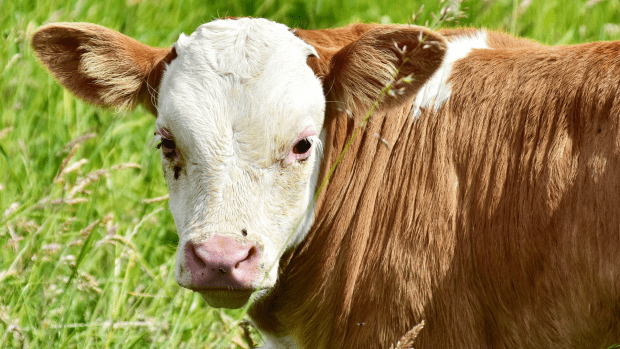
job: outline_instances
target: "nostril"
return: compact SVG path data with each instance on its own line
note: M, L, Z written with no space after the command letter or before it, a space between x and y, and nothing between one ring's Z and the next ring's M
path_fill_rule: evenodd
M193 258L191 259L200 267L198 268L203 269L207 267L206 262L201 258L199 253L197 252L196 247L192 242L188 242L186 249L186 252L188 249Z
M255 246L252 246L248 252L248 254L245 260L248 260L255 256L257 254L257 250Z
M247 237L248 233L246 229L242 229L242 235L245 237Z
M245 258L237 263L236 262L235 268L238 269L241 263L243 263L247 261L250 261L256 254L257 256L257 250L255 246L252 246L249 250Z
M237 232L237 236L215 234L200 243L187 242L185 249L185 261L191 274L190 289L231 288L239 288L250 287L259 275L260 268L259 263L261 251L259 247L245 238L239 237Z

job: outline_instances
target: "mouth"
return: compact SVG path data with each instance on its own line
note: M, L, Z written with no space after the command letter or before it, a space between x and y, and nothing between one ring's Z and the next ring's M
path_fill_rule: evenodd
M249 300L251 296L256 290L254 289L195 289L194 291L200 294L209 305L214 308L220 308L237 309L243 307Z

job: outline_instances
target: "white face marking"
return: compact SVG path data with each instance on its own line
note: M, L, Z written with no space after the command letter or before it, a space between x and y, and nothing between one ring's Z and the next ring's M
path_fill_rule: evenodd
M242 18L235 20L217 20L202 26L189 36L182 35L175 45L177 56L166 69L160 87L157 127L168 130L173 138L180 157L172 160L162 155L162 164L170 195L169 203L179 235L176 275L179 284L186 287L192 282L183 248L189 242L197 246L216 234L242 239L242 230L247 231L247 237L259 250L259 269L261 276L250 285L255 289L273 287L277 277L277 265L282 252L301 241L312 224L314 210L311 204L320 166L321 144L320 134L323 126L325 100L320 82L306 63L307 56L317 53L314 49L293 35L286 26L263 19ZM289 155L299 137L308 139L312 144L310 157L300 161Z
M414 102L412 110L413 117L417 119L421 113L420 108L429 108L433 107L436 111L449 99L452 91L450 85L447 81L452 71L453 64L458 60L465 58L473 49L488 49L486 30L481 30L476 32L473 36L466 35L454 39L448 43L447 51L441 66L423 86L418 93Z

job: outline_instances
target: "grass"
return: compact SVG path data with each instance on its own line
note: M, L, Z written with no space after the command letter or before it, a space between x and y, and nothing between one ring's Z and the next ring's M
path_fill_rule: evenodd
M155 120L142 108L124 114L96 109L78 100L62 89L37 61L29 47L29 38L38 26L53 21L87 21L107 26L154 46L170 46L182 32L189 34L200 24L222 16L263 16L292 26L318 28L342 26L353 21L407 23L424 2L426 7L416 23L434 22L431 14L441 6L437 1L351 0L280 1L266 0L261 2L184 0L180 1L96 0L64 1L0 0L0 161L0 348L210 348L231 333L223 348L249 348L241 329L232 325L243 312L209 308L199 296L179 287L173 277L177 239L173 220L167 208L166 188L160 168L159 156L150 142ZM620 1L531 0L473 0L464 2L461 9L468 15L459 25L498 29L550 44L564 44L620 38ZM260 344L260 337L252 331L252 339Z

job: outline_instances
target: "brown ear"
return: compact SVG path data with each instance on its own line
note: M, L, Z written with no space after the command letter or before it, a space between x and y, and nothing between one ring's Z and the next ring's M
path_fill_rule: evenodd
M135 107L136 103L141 103L156 116L156 98L159 85L165 66L177 56L174 48L153 48L105 27L86 23L54 23L42 27L34 33L32 46L38 58L63 85L77 96L98 106L123 109Z
M399 103L416 93L441 65L447 48L447 41L443 36L426 28L416 26L392 25L390 26L378 26L363 28L368 29L355 40L341 48L330 57L320 57L330 59L323 73L324 79L323 83L328 100L343 102L343 105L329 102L327 108L333 108L339 105L349 109L355 106L369 107L378 99L383 88L391 81L395 82L392 87L392 93L381 98L381 106L387 106ZM412 80L409 84L401 79L411 75ZM328 51L322 50L329 55Z

